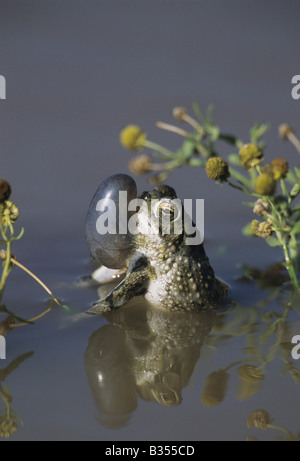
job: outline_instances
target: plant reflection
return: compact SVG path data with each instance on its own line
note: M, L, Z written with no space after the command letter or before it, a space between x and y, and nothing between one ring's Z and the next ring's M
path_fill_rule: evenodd
M182 398L182 390L188 383L200 355L200 350L212 328L216 316L215 312L170 312L156 308L143 301L134 301L118 311L106 314L106 318L110 323L103 326L92 334L85 355L85 365L88 378L100 415L99 419L102 424L108 427L119 427L125 425L138 405L138 396L147 401L157 402L162 405L173 406L180 405Z
M266 410L262 409L254 410L248 417L246 423L248 428L256 428L264 430L269 429L279 430L285 434L278 437L277 436L277 440L288 441L300 441L300 431L296 434L292 433L291 431L287 429L282 426L274 424L273 421L274 421ZM248 440L258 440L251 438L253 437L248 437Z
M4 368L0 369L0 396L5 406L4 410L0 414L0 437L5 438L9 438L18 430L19 424L23 425L22 421L15 413L12 409L11 405L12 401L12 397L9 391L8 385L5 381L8 377L20 364L33 355L34 351L31 351L20 355Z

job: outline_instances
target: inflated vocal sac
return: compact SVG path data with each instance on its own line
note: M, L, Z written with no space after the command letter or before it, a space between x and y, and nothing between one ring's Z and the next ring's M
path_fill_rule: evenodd
M133 235L127 230L127 224L124 219L128 221L133 213L128 211L128 205L131 200L137 198L137 187L135 181L129 175L123 174L117 174L107 178L100 184L91 202L88 212L86 223L86 236L87 242L91 256L99 263L109 268L116 269L120 269L125 267L132 252ZM104 216L106 221L106 226L104 226Z

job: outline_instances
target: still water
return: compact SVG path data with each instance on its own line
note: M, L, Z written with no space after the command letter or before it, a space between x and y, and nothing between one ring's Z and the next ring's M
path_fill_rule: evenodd
M221 312L171 313L153 307L140 298L136 298L120 310L104 316L89 316L84 311L97 297L97 287L84 279L75 279L70 280L51 280L57 295L62 295L71 309L71 313L65 313L56 308L33 326L21 327L7 334L7 359L1 361L1 380L2 414L5 407L4 393L9 389L13 419L19 428L10 439L21 440L57 439L108 440L244 440L254 437L261 440L268 440L281 436L289 439L299 433L298 398L300 367L291 355L291 338L300 331L299 299L292 300L284 290L272 287L260 289L255 281L235 280L231 287L231 292L241 298L248 297L245 303L237 301L235 305ZM39 290L27 291L31 281L17 276L13 282L26 293L27 301L20 307L10 289L10 306L29 315L46 307L47 302L42 302ZM247 419L258 408L267 411L277 427L265 430L247 427ZM91 268L86 260L76 264L84 274ZM98 294L102 296L111 289L112 285L100 289Z
M249 126L258 119L272 122L272 131L267 136L267 156L287 155L291 164L299 164L298 153L277 139L277 126L284 121L295 125L299 119L299 104L291 98L291 76L300 72L295 67L299 7L293 2L258 2L254 9L253 2L218 1L214 2L107 1L22 2L15 8L8 2L1 5L0 74L6 77L8 99L0 101L1 127L1 175L12 184L12 198L22 211L16 227L25 227L24 237L12 247L19 261L35 272L70 309L68 313L56 307L33 325L16 328L6 335L6 359L0 361L0 419L10 410L10 440L231 440L295 438L300 431L299 404L300 362L292 358L292 336L300 334L299 299L292 297L282 281L282 273L272 272L271 265L281 260L281 253L261 241L244 238L240 229L253 218L236 192L215 184L198 168L181 168L167 180L182 199L205 198L205 248L215 272L230 285L230 296L234 302L227 310L207 313L169 313L152 307L139 297L114 314L91 316L85 312L99 296L98 287L87 278L95 268L89 257L84 235L85 219L91 198L101 181L111 174L128 171L127 165L132 155L120 146L118 136L122 127L128 123L140 123L150 138L176 149L178 139L154 128L156 120L172 121L172 107L179 105L189 106L196 100L204 110L210 102L216 103L215 117L225 130L236 132L247 142ZM26 318L34 317L50 304L42 288L16 267L9 277L3 301L8 309ZM265 430L252 426L254 421L268 420L271 426ZM139 191L148 190L147 178L137 179Z

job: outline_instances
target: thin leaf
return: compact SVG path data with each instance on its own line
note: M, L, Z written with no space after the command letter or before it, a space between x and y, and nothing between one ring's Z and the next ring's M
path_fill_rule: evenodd
M214 105L213 104L209 104L208 109L207 107L206 118L209 123L212 123L212 114L214 109Z
M267 244L271 247L276 247L281 246L281 245L277 238L275 237L269 236L271 237L266 238L265 240Z
M7 309L6 306L1 306L0 309L3 312L5 312L13 317L17 320L23 323L33 324L34 322L24 319L18 315Z
M234 153L228 155L228 160L232 165L239 166L240 168L241 164L240 159L238 155Z
M18 240L23 236L24 232L24 229L23 226L19 234L17 235L19 236L13 237L12 236L11 241L15 241Z
M184 158L188 158L192 155L194 154L195 150L194 142L192 140L188 139L186 139L183 143L181 149L176 153L181 153Z
M290 192L290 195L293 200L300 192L300 184L296 184L298 183L294 184Z
M253 233L251 229L251 223L248 223L247 225L242 228L242 234L246 236L247 237L254 237Z
M200 110L200 109L197 103L195 101L193 104L193 109L195 114L199 119L200 120L203 122L207 121L206 120L205 116L204 116Z
M253 208L255 205L255 203L251 202L242 202L243 205L248 207Z
M299 180L300 178L300 169L296 167L294 167L294 170L296 175Z
M300 221L298 221L293 227L291 231L292 234L296 234L300 233Z

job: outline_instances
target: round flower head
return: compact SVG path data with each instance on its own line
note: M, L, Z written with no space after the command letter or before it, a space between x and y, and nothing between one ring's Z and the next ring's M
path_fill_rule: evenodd
M259 224L258 229L256 234L258 237L265 238L269 237L272 233L273 231L272 227L269 223L264 221Z
M271 163L272 168L275 181L276 180L277 180L285 177L289 170L288 162L285 159L281 158L275 158Z
M263 155L262 153L256 144L250 143L252 144L246 144L241 147L239 152L239 156L241 164L246 168L250 168L254 167L260 163L262 159Z
M6 180L0 179L0 202L7 200L8 200L9 197L11 193L11 189L10 185Z
M146 134L144 132L139 126L135 125L128 125L121 131L120 136L120 141L122 145L123 146L127 149L132 150L138 150L142 148L144 144L146 138Z
M267 222L266 221L260 222L257 220L253 220L251 223L251 230L253 234L254 235L262 238L266 238L270 236L272 233L272 226Z
M208 177L214 180L223 182L224 181L230 176L228 165L221 157L212 157L210 158L209 158L206 164L206 173Z
M129 168L131 172L137 175L142 175L152 171L152 162L151 158L147 155L139 155L131 160L129 163Z
M128 149L133 151L141 149L143 147L145 139L146 139L146 135L140 127L136 125L128 125L121 131L120 136L120 141L123 146Z
M270 176L274 177L272 165L268 163L261 166L261 174L264 173L269 175Z
M2 223L6 226L10 224L15 222L19 216L19 210L18 208L13 202L9 201L5 201L5 202L1 204Z
M289 136L288 135L294 132L293 128L289 125L285 123L284 123L280 125L278 129L280 139L285 139Z
M162 171L161 173L153 175L149 180L149 183L153 185L158 185L164 182L168 177L170 173L170 171L165 170L167 171Z
M255 219L256 220L252 220L251 223L251 231L253 235L256 235L256 233L258 229L259 225L259 221Z
M274 178L270 175L266 173L263 173L257 177L255 181L254 188L254 189L257 194L270 196L274 194L276 187L276 182Z
M187 112L185 108L183 107L175 107L173 110L173 114L174 118L175 118L180 121L184 121L184 118Z
M258 216L262 216L270 211L270 206L268 202L267 201L260 198L256 202L253 209L253 213L257 214Z
M251 413L247 419L247 427L250 428L255 427L261 429L266 429L268 425L272 423L272 419L267 411L263 409L259 409Z

